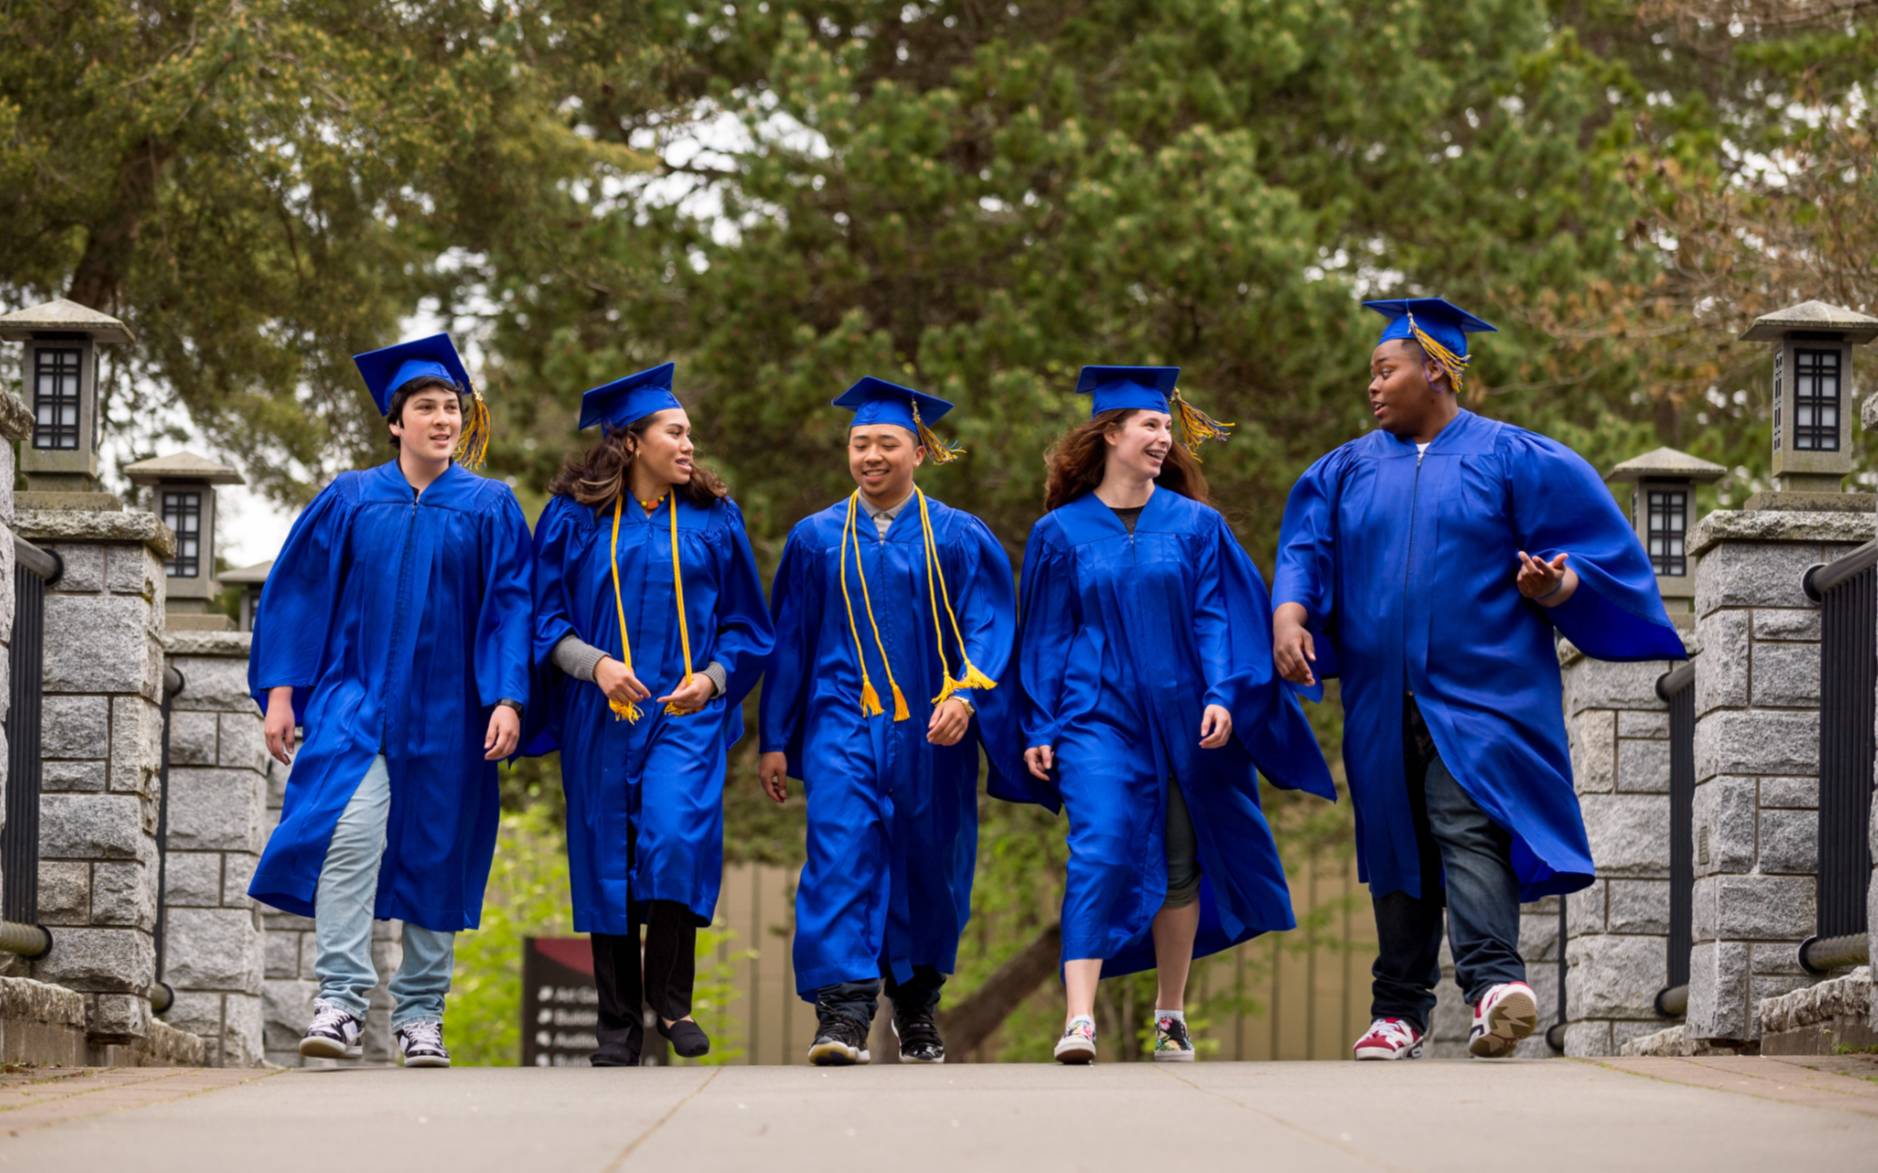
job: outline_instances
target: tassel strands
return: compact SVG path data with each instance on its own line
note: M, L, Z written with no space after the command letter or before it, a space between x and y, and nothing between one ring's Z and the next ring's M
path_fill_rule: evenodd
M950 443L941 438L926 425L921 417L917 400L911 400L910 405L916 433L920 444L928 450L935 464L940 465L951 463L965 455L967 451Z
M456 451L456 459L468 469L480 469L486 461L491 437L491 417L486 401L480 392L472 390L470 407Z
M1449 376L1454 392L1458 395L1462 389L1464 378L1471 356L1459 355L1435 339L1417 324L1413 311L1405 313L1408 326L1416 341L1423 349Z
M1170 403L1181 424L1184 445L1192 456L1199 458L1200 448L1205 442L1215 440L1222 442L1229 440L1236 423L1216 420L1189 402L1176 387L1170 394Z

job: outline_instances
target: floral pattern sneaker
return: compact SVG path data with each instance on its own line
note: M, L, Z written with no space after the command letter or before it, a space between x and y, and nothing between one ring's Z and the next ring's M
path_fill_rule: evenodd
M1195 1050L1184 1019L1163 1015L1157 1018L1155 1025L1155 1036L1152 1057L1156 1062L1192 1062L1195 1057Z
M1057 1062L1070 1065L1083 1065L1093 1063L1096 1057L1096 1034L1094 1022L1088 1018L1079 1017L1072 1021L1054 1048L1054 1057Z

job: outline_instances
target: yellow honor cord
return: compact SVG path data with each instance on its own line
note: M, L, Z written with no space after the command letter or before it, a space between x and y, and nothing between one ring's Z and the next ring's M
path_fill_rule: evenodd
M1227 441L1236 423L1217 421L1190 403L1177 388L1171 392L1170 403L1181 424L1184 437L1183 443L1191 455L1198 459L1201 445L1210 440Z
M1424 350L1448 374L1454 391L1458 394L1461 390L1466 370L1472 356L1457 355L1420 328L1416 322L1413 313L1409 312L1405 315L1411 333Z
M935 638L943 680L942 691L932 699L935 706L962 689L994 689L997 683L973 665L952 606L932 530L926 495L916 488L915 492L919 503L929 594L934 624ZM944 632L940 624L939 607L942 602L959 650L962 671L960 678L954 678L950 673L943 647ZM936 578L937 592L933 589Z
M480 393L472 391L470 410L462 431L456 451L457 461L470 469L480 468L486 460L491 436L491 417L486 402Z
M680 688L689 685L693 678L693 671L684 596L676 508L676 491L669 491L666 498L670 520L670 534L674 589L684 666L684 674ZM676 702L668 702L664 709L668 715L681 716L697 710L678 708Z
M628 672L632 672L632 658L623 605L623 600L617 562L621 511L624 493L616 497L613 514L610 567L612 583L620 632L622 652L622 661ZM633 702L623 702L608 696L609 707L617 719L636 722L642 714Z
M893 720L906 720L910 714L903 695L894 677L871 606L871 596L865 575L855 518L860 511L860 495L857 489L850 497L843 532L838 572L850 627L856 648L862 681L861 709L865 716L880 715L884 710L870 679L846 581L847 548L852 539L857 575L863 592L864 606L894 701Z

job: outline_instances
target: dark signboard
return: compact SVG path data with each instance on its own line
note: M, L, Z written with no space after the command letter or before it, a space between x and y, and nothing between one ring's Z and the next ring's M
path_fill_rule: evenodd
M525 938L522 977L521 1063L525 1066L586 1066L596 1045L597 1005L590 945L586 937Z

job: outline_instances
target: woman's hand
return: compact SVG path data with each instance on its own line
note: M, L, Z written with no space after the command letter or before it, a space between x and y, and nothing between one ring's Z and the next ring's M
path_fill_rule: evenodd
M620 661L611 657L603 657L594 670L594 682L611 700L626 704L633 704L648 699L651 694L632 671Z
M775 803L782 804L787 798L787 757L783 751L769 751L760 755L758 772L760 784L765 792Z
M1053 747L1046 745L1027 748L1024 753L1024 760L1031 774L1038 779L1044 781L1050 781L1050 774L1054 767Z
M658 699L658 703L669 706L674 715L686 715L702 709L712 698L715 692L715 685L711 678L702 673L694 672L687 683L682 684L671 693Z
M1232 735L1233 721L1230 713L1223 705L1211 704L1205 707L1202 721L1200 747L1204 749L1216 749L1225 745Z
M295 747L295 714L292 706L292 686L277 686L270 689L264 725L264 735L268 751L275 759L285 765L290 765Z
M973 710L963 701L955 697L950 697L934 709L928 728L927 741L936 746L954 746L961 740L968 729Z

